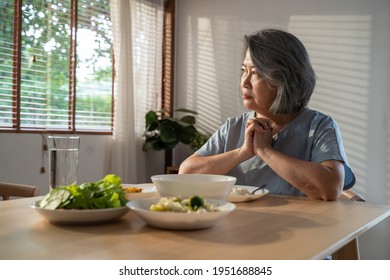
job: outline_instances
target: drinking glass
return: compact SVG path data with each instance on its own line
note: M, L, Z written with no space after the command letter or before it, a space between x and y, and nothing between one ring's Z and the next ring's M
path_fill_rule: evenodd
M49 182L50 190L59 186L65 186L70 185L77 182L78 159L79 155L79 150L80 138L77 136L48 136L49 164Z

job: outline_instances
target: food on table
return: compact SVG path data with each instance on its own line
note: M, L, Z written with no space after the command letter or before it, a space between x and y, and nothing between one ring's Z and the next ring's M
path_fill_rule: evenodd
M45 195L38 205L42 208L53 210L58 209L94 209L117 208L125 206L128 200L125 197L125 192L121 186L121 181L120 177L114 174L109 174L102 179L96 182L90 182L79 185L74 184L67 186L61 186L51 190L48 194Z
M232 190L233 191L229 194L234 195L250 195L250 193L246 188L238 187L233 187Z
M151 205L149 209L152 211L169 212L195 213L201 213L214 212L219 211L213 204L209 203L203 198L200 196L192 196L183 200L179 197L174 197L170 198L164 197L160 198L158 202Z
M124 187L123 189L128 193L138 193L142 192L143 189L135 186L132 186L128 187Z

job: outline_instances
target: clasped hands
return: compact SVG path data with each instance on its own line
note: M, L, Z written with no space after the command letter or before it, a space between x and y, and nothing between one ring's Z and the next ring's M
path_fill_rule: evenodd
M261 157L261 154L264 149L272 146L274 131L272 127L272 123L269 119L261 118L252 118L247 121L246 125L245 134L245 138L244 143L241 149L250 157L257 155Z

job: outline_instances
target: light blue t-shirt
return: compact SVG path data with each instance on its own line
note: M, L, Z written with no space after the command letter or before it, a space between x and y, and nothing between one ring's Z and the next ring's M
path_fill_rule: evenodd
M336 122L330 117L320 112L309 109L306 109L288 124L274 137L273 148L278 151L295 158L318 163L328 160L338 160L344 163L345 174L344 189L350 189L355 183L355 177L349 165L344 149L340 132ZM255 156L250 159L241 163L230 171L227 175L233 176L237 178L236 185L242 185L259 186L265 183L270 193L286 195L298 195L302 196L306 195L280 177L257 156ZM196 153L201 156L208 156L223 153L237 148L243 145L245 134L245 125L247 120L254 117L254 112L245 112L241 116L229 118Z

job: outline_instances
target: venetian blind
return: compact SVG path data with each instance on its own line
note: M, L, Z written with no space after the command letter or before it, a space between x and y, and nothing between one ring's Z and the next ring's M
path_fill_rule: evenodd
M0 127L13 127L16 116L14 113L14 109L16 106L16 98L13 93L17 85L17 81L14 78L13 74L15 65L17 65L17 58L14 51L14 26L18 27L18 22L13 23L15 18L14 13L14 3L9 1L0 3L0 11L1 15L0 20L0 34L1 32L0 41Z
M0 58L2 62L0 68L0 125L2 129L21 131L110 132L112 131L112 37L109 6L109 0L94 0L90 1L82 0L14 0L0 5L2 17L0 28Z

